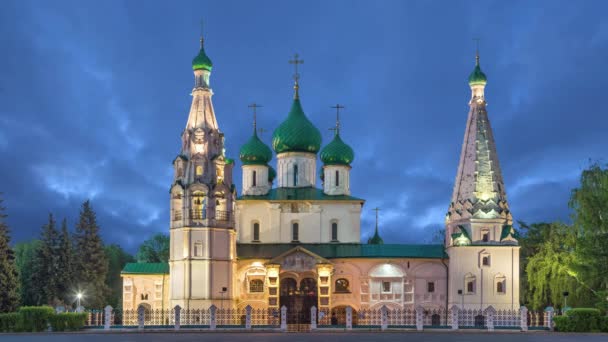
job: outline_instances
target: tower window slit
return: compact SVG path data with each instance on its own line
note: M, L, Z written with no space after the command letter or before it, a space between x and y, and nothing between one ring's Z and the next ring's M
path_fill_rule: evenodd
M299 241L299 224L297 223L293 223L292 226L292 241Z
M260 239L260 226L257 222L253 224L253 241L259 241Z
M257 172L254 170L252 173L252 186L254 186L255 188L256 184Z
M335 172L335 183L336 187L338 187L340 183L339 175L339 171L337 169Z

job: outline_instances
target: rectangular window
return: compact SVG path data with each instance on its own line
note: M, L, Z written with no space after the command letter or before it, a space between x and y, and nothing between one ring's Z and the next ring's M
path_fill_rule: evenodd
M331 240L334 241L338 241L338 224L335 222L334 221L331 225Z
M497 282L496 287L496 292L499 293L503 293L505 292L504 287L504 283L502 281L498 281L500 282Z
M435 283L433 282L428 282L427 285L427 292L432 293L435 291Z
M482 259L482 265L485 266L490 266L490 257L488 256L483 256Z
M489 232L483 232L482 239L483 242L488 242L489 240Z
M292 241L299 241L299 224L297 223L293 223L292 226Z
M253 241L254 241L258 242L260 239L260 226L257 222L253 224Z
M467 293L474 293L474 281L468 281L467 284Z
M254 170L252 173L252 186L255 187L256 185L257 172Z
M335 184L337 188L339 185L339 172L337 169L335 172Z
M382 284L382 292L387 293L391 292L391 282L389 281L383 281Z
M203 246L202 242L195 242L194 247L194 255L195 257L199 257L203 256Z

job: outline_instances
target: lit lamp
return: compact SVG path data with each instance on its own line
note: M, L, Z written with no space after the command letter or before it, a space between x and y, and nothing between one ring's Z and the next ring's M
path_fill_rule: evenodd
M76 296L77 298L77 311L79 311L81 306L81 300L83 296L84 295L80 292L78 292Z

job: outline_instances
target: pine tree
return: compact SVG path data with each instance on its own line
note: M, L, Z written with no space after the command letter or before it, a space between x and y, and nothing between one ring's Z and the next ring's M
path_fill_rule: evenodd
M5 208L1 206L3 201L0 197L0 313L5 312L12 312L16 310L19 305L19 300L20 296L19 289L19 283L18 274L14 258L14 254L9 245L10 239L10 231L8 226L5 221L7 216L4 212Z
M74 267L76 284L80 290L84 292L83 306L84 305L94 308L103 308L106 304L106 297L109 291L105 281L108 270L108 261L105 254L102 240L99 234L99 228L96 221L96 215L92 208L89 199L83 203L80 213L79 221L76 226L76 231L74 235L75 259Z
M50 212L48 222L42 228L40 239L41 243L37 251L34 264L35 271L32 275L32 282L34 289L35 301L37 305L50 304L55 304L60 295L58 289L58 275L60 267L59 260L59 234L56 228L56 221Z
M57 287L59 296L66 304L71 302L73 299L73 288L72 284L73 280L73 248L70 234L68 230L66 218L62 222L61 232L59 236L59 241L58 262L60 267L58 271L57 282Z

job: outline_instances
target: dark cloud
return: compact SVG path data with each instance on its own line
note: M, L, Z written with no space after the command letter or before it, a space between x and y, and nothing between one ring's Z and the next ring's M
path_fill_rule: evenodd
M221 128L226 133L228 154L235 157L251 131L248 102L263 103L258 124L270 131L261 137L269 143L271 132L286 116L291 103L291 69L286 60L296 51L304 57L301 96L306 113L329 141L334 118L333 103L345 104L342 136L356 151L351 184L353 195L367 199L362 216L362 240L366 240L374 227L373 207L381 207L381 232L386 241L406 242L428 241L433 232L442 227L458 162L470 96L466 80L473 65L473 37L481 37L482 67L489 77L486 96L514 218L528 222L568 220L567 199L588 159L606 159L605 139L608 123L604 93L608 86L608 26L602 15L608 8L603 2L542 1L538 2L442 2L316 2L297 7L285 2L263 3L145 3L109 1L103 3L8 1L0 13L0 62L4 72L0 80L0 184L17 242L36 236L49 211L75 222L81 201L91 197L107 242L120 242L132 251L143 238L168 228L168 188L171 181L171 161L179 149L179 135L187 120L192 82L190 60L197 52L200 16L204 17L208 52L214 62L212 81L215 108ZM240 173L235 182L240 188Z

